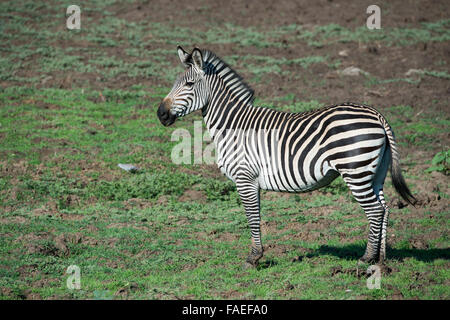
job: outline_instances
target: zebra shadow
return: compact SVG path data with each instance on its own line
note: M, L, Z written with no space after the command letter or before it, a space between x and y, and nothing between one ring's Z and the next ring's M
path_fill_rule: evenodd
M388 246L387 251L387 259L393 259L402 261L406 258L411 257L423 262L431 262L437 259L441 259L450 260L450 248L438 249L400 249L392 248ZM326 255L333 255L340 258L348 260L355 260L360 258L365 253L365 245L349 244L350 245L338 246L334 246L322 245L314 252L307 254L307 257Z
M278 263L277 261L273 259L267 258L267 259L260 261L257 267L257 270L266 269L276 265L278 265Z

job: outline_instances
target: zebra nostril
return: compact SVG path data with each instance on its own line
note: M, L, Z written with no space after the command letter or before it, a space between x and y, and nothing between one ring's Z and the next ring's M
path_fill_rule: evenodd
M164 100L160 105L157 112L158 117L163 119L167 119L168 115L168 110L166 106Z
M171 125L175 120L176 117L171 114L170 112L170 108L167 108L166 100L165 102L163 99L163 101L160 105L157 111L157 115L161 123L165 126Z

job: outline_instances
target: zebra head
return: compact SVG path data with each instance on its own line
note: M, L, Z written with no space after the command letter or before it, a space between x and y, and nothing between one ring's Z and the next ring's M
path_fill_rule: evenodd
M208 99L208 92L206 82L205 64L203 58L203 54L201 50L196 47L190 54L178 45L178 55L186 70L176 80L170 93L164 98L159 107L157 113L159 120L164 126L168 126L174 123L176 118L184 116L192 112L202 108L207 105Z

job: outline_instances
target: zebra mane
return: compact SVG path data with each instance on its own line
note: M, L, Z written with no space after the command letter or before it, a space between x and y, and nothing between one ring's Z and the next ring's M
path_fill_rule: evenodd
M205 72L210 75L215 74L222 79L227 87L231 88L231 92L238 96L240 100L247 100L252 104L254 100L254 90L244 81L242 77L225 62L215 54L208 50L201 50L205 66L204 67Z

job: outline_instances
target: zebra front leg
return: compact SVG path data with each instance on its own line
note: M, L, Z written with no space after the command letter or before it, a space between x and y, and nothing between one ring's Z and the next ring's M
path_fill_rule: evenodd
M259 189L259 185L254 181L242 180L236 182L236 186L246 213L251 233L252 238L252 242L251 249L250 253L246 260L246 263L253 267L256 267L260 258L263 256L263 247L261 242L260 219L260 208Z

